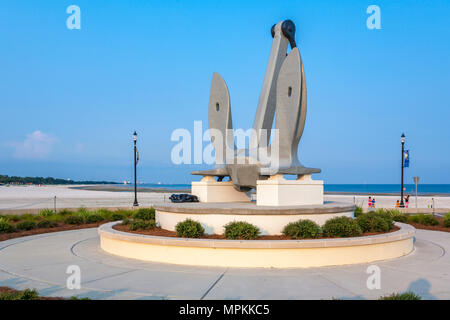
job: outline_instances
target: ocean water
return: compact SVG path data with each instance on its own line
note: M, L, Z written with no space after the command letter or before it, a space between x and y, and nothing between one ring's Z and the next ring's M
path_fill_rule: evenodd
M400 184L324 184L324 192L332 192L362 194L400 194ZM450 195L450 184L418 184L418 194L426 195L437 194L446 194ZM139 187L150 188L181 189L190 189L190 184L139 184ZM404 184L404 193L415 194L415 184Z
M387 194L400 194L401 190L401 184L324 184L324 192L338 192L353 193L376 194L384 193ZM450 184L418 184L417 190L419 194L425 195L438 194L446 194L450 195ZM415 184L404 184L404 193L415 194Z

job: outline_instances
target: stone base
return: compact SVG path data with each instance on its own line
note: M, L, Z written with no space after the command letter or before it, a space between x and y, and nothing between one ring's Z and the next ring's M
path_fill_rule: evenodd
M288 180L284 179L283 175L275 175L266 180L257 180L256 203L260 206L285 206L308 205L323 205L323 180L312 180L310 175L299 175L297 180Z
M231 181L219 182L214 179L215 178L210 176L206 176L199 182L192 182L192 186L191 193L197 196L200 202L247 202L251 200L246 193L235 190L233 186Z

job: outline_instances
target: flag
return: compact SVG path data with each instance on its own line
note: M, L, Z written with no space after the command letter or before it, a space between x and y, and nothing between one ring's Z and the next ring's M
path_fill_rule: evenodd
M409 167L409 150L406 150L404 154L404 167Z

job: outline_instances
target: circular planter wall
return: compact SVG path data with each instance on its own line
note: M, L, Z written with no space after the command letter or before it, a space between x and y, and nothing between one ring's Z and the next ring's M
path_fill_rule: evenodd
M110 222L99 227L100 241L101 248L105 251L123 257L155 262L198 266L247 267L301 268L364 263L395 258L409 254L413 249L415 229L408 224L396 223L400 230L393 232L379 235L362 237L308 240L233 240L193 239L150 236L123 232L115 230L111 227L120 222Z
M158 204L154 206L156 211L156 221L161 228L172 231L175 231L176 224L187 219L191 219L200 222L204 228L206 234L223 234L225 225L230 222L237 221L245 221L254 225L260 229L262 235L277 235L281 234L284 227L291 222L295 222L301 219L309 219L322 226L329 219L340 216L353 217L355 206L343 203L330 202L323 205L293 206L257 206L256 204L247 202L239 203L170 203Z

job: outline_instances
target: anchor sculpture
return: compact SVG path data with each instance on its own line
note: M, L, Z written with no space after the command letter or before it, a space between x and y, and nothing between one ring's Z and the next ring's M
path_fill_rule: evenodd
M267 154L274 154L276 149L278 159L277 167L273 169L251 156L251 150L245 149L237 149L234 142L229 91L224 80L218 73L214 73L210 89L209 110L209 123L210 131L217 134L211 134L211 139L216 155L216 165L214 169L190 172L195 175L218 177L218 181L222 181L223 177L229 176L236 190L244 192L256 187L257 180L265 180L274 175L307 175L313 173L320 173L320 169L304 167L300 162L297 155L298 145L304 129L305 124L307 104L305 75L301 57L295 42L295 24L290 20L285 20L274 25L271 30L273 41L269 60L259 100L253 128L256 133L256 143L253 148L263 148ZM278 134L269 145L271 131L275 115L275 128ZM289 44L292 50L287 54Z

